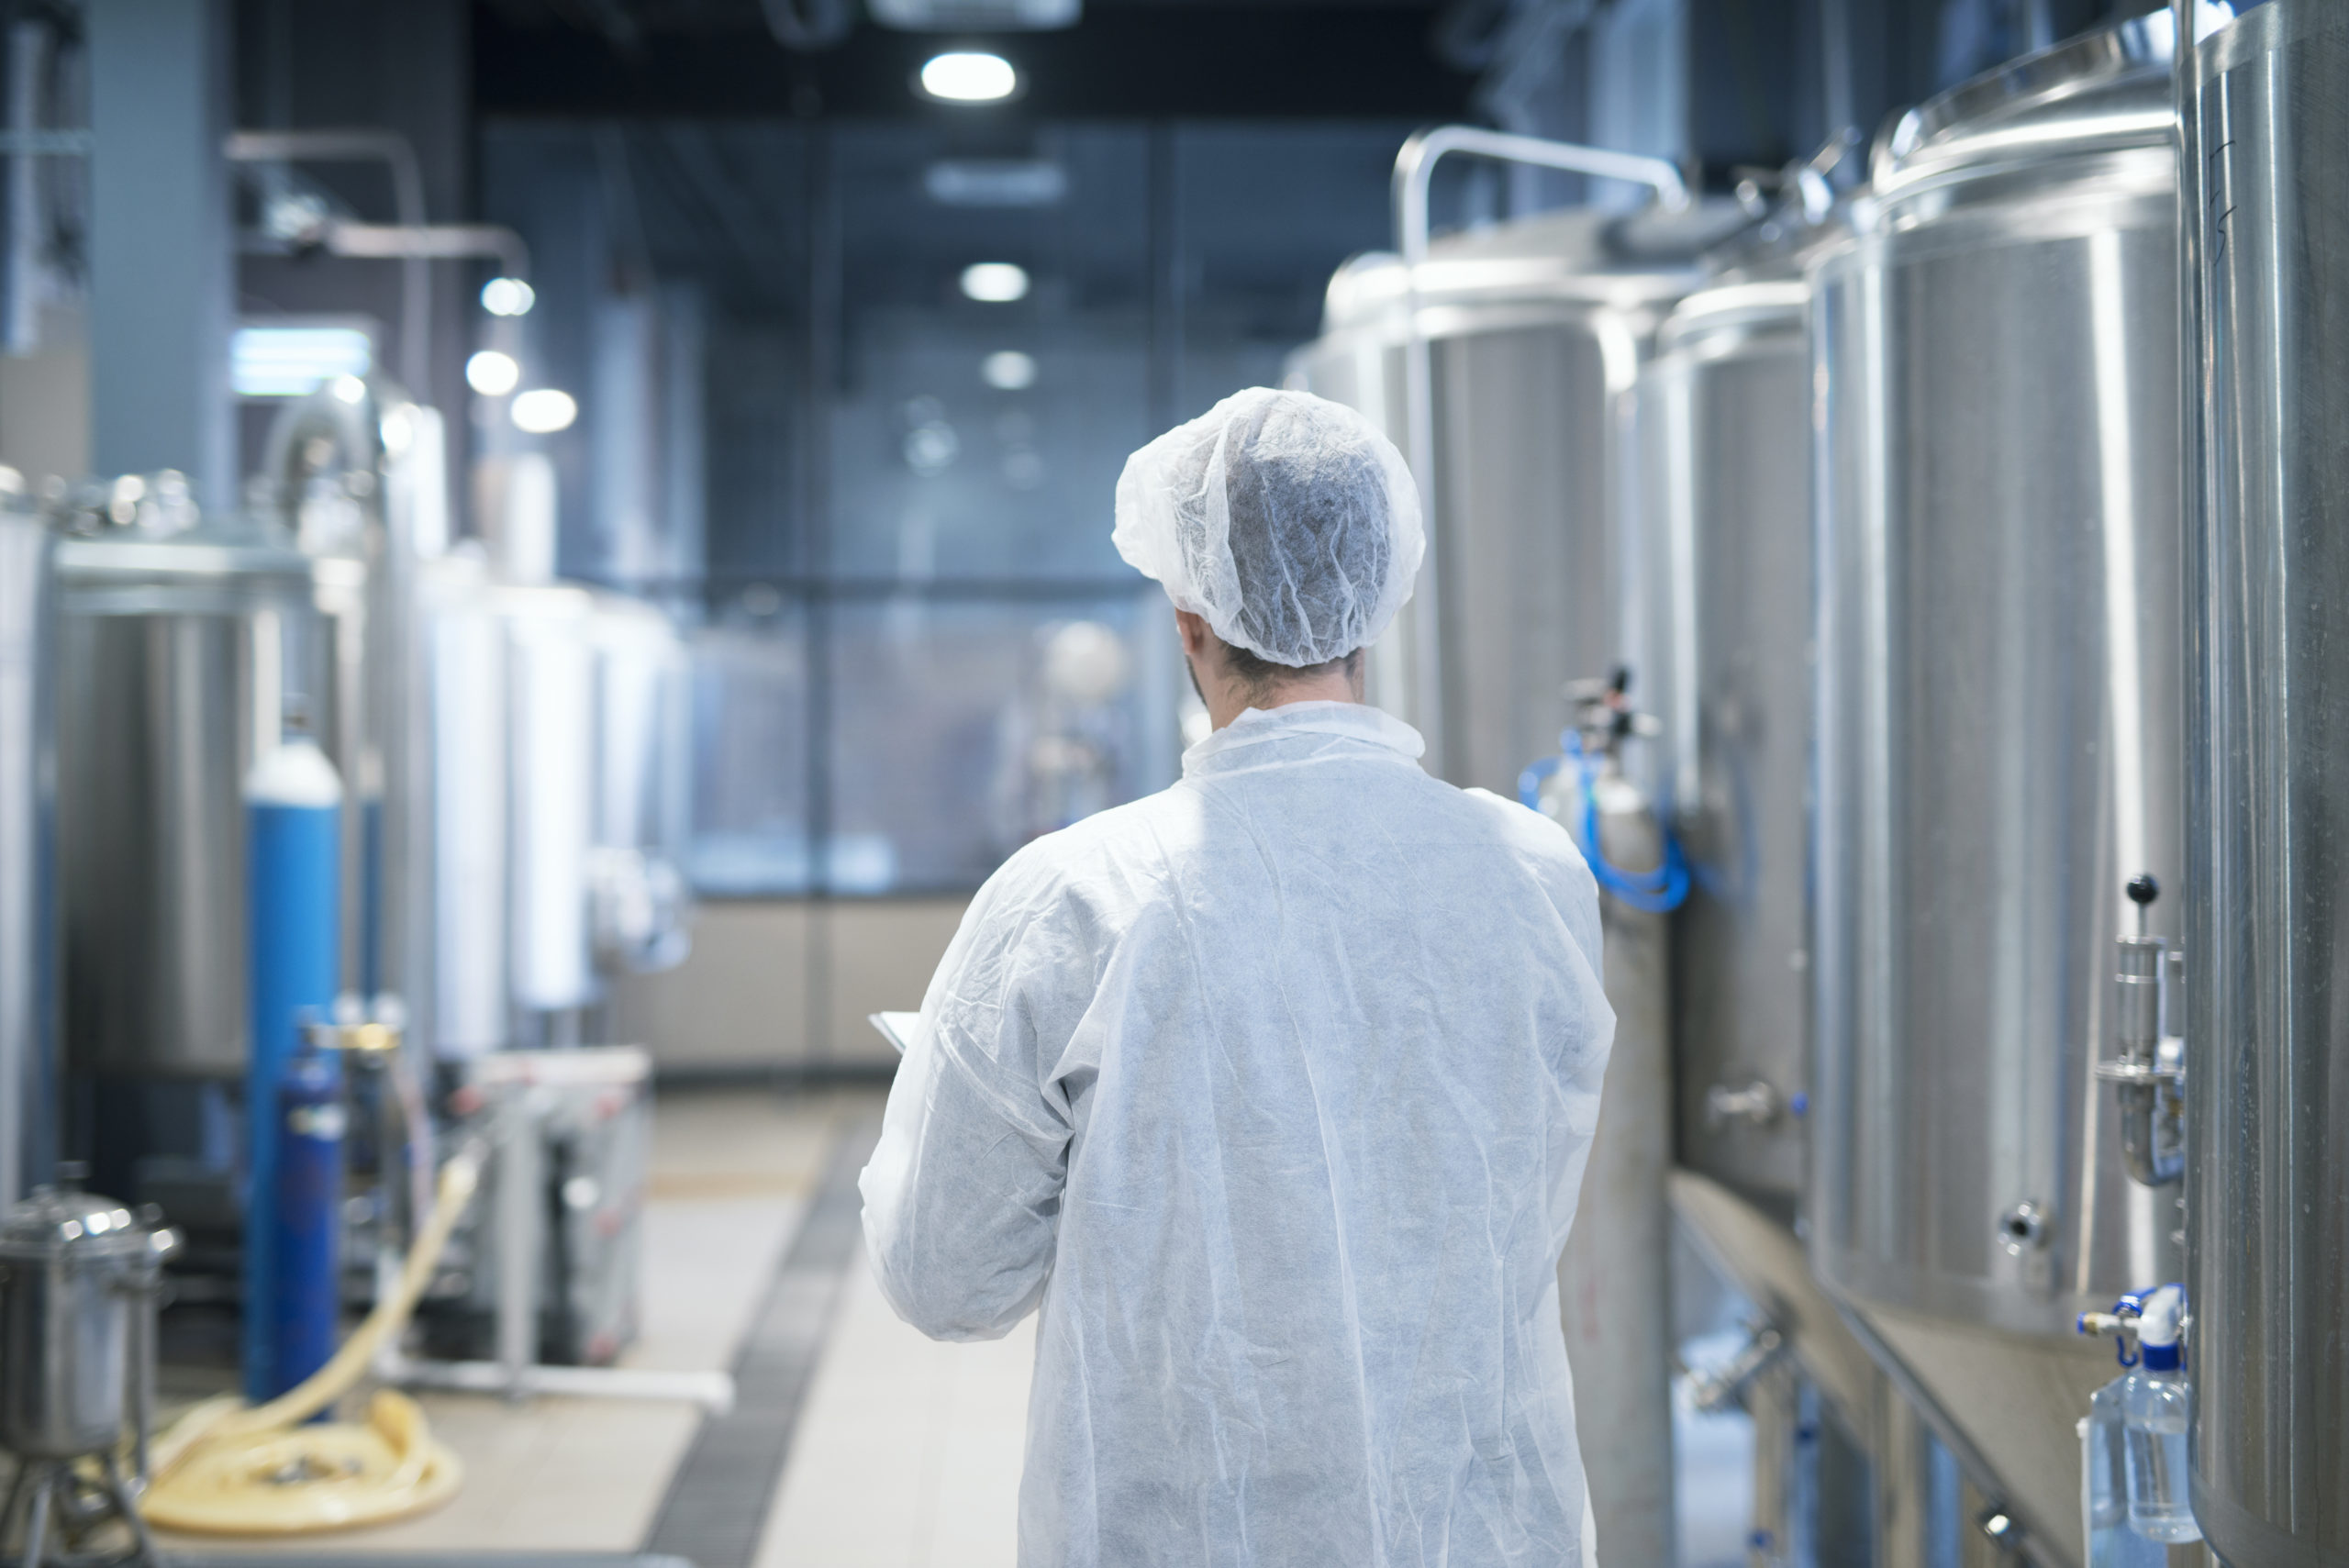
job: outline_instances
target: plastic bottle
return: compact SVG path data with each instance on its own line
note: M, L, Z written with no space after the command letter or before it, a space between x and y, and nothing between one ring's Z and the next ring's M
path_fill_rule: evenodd
M2202 1538L2189 1503L2188 1440L2192 1392L2184 1373L2178 1324L2184 1307L2183 1287L2170 1284L2146 1295L2137 1326L2142 1364L2121 1383L2128 1472L2128 1515L2130 1529L2148 1540L2166 1543L2189 1542Z
M2130 1379L2124 1375L2103 1386L2091 1396L2088 1416L2078 1424L2083 1441L2083 1521L2087 1548L2087 1568L2165 1568L2166 1550L2130 1529L2129 1491L2124 1434L2123 1391Z

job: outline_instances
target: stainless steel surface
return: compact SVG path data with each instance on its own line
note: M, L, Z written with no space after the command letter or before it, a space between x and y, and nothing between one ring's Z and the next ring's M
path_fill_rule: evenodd
M54 1154L59 1109L56 1029L57 995L51 684L55 670L51 544L49 529L35 513L18 505L0 504L0 1210L13 1205L32 1185L47 1177Z
M1420 285L1430 250L1429 189L1435 168L1445 156L1462 152L1526 166L1587 173L1648 185L1668 210L1687 209L1690 198L1678 169L1666 160L1457 125L1415 132L1399 150L1392 175L1396 239L1405 284L1404 327L1405 438L1402 450L1421 486L1424 518L1431 538L1440 541L1447 526L1442 507L1446 498L1436 483L1438 440L1433 349L1419 310ZM1430 550L1422 569L1419 592L1411 604L1413 685L1421 722L1440 756L1449 751L1448 711L1453 693L1444 676L1443 602L1446 576L1442 549Z
M683 646L669 620L649 606L571 584L501 583L474 562L452 558L426 572L421 615L432 784L429 810L435 859L437 1050L447 1058L510 1047L574 1043L616 973L668 967L685 956L686 896L674 860L683 806L676 726L683 695Z
M44 1186L0 1218L0 1445L25 1460L61 1459L112 1452L134 1427L143 1430L151 1328L161 1262L171 1240L113 1201L76 1191Z
M2238 1568L2335 1568L2349 1562L2349 1385L2340 1364L2349 1318L2349 1035L2341 1005L2349 955L2349 450L2343 366L2349 363L2349 7L2304 0L2272 0L2199 41L2182 76L2191 105L2190 218L2198 400L2188 408L2198 484L2188 521L2188 590L2200 656L2191 686L2190 902L2185 951L2188 1033L2195 1512L2217 1554Z
M57 809L66 1055L77 1072L114 1075L236 1077L247 1060L242 780L266 746L274 746L286 697L306 697L317 729L340 768L349 768L349 715L336 671L351 664L365 571L352 559L313 561L267 535L201 528L160 540L121 530L58 546L61 620Z
M1372 660L1378 702L1427 730L1431 772L1511 796L1523 766L1552 752L1571 714L1564 683L1605 673L1632 639L1638 601L1631 392L1663 316L1700 278L1690 262L1641 261L1625 254L1620 218L1573 211L1435 240L1423 265L1408 270L1392 256L1359 258L1331 280L1323 337L1293 359L1291 383L1362 408L1404 446L1414 417L1406 361L1414 332L1428 344L1431 462L1419 476L1434 518L1423 610L1403 617ZM1430 700L1426 637L1433 626L1440 700Z
M1653 701L1666 715L1672 821L1695 868L1689 897L1675 917L1673 954L1678 1161L1770 1205L1787 1221L1803 1182L1804 1141L1794 1102L1809 1088L1805 862L1809 686L1810 530L1806 288L1798 277L1726 283L1688 296L1666 323L1639 384L1638 425L1645 466L1641 495L1663 569L1651 575Z
M1820 495L1815 765L1811 1260L1824 1284L1857 1308L1995 1467L2034 1550L2078 1561L2076 1414L2098 1367L2070 1344L2074 1316L2179 1269L2175 1203L2127 1180L2114 1107L2092 1076L2111 1029L2111 944L2132 923L2122 887L2142 872L2176 886L2181 861L2183 647L2177 562L2175 194L2165 17L2119 24L1968 84L1900 119L1876 148L1872 190L1852 204L1853 238L1811 269ZM2153 934L2176 934L2175 899L2152 910Z

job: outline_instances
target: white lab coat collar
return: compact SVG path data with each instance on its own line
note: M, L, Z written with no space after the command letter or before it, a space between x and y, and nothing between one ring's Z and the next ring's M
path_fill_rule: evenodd
M1226 755L1243 748L1308 735L1340 737L1385 748L1413 762L1424 755L1425 741L1416 729L1381 709L1365 704L1336 701L1314 701L1282 705L1268 711L1247 707L1228 726L1186 749L1183 760L1186 777L1235 765Z

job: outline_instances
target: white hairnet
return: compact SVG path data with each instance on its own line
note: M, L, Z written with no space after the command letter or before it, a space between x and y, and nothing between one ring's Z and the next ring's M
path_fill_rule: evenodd
M1159 437L1130 457L1118 484L1113 541L1125 561L1163 585L1175 606L1202 616L1219 638L1280 665L1305 666L1340 658L1377 639L1408 595L1425 548L1418 491L1402 457L1377 428L1353 408L1301 392L1253 388L1235 394L1203 416Z

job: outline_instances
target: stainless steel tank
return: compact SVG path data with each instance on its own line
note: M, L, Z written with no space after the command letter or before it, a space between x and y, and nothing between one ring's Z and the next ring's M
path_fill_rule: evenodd
M2195 484L2188 526L2188 590L2199 651L2189 711L2189 916L2185 942L2190 1160L2194 1511L2217 1555L2238 1568L2337 1568L2349 1562L2349 1387L2340 1359L2349 1332L2349 213L2340 198L2349 173L2349 8L2312 0L2272 0L2196 42L2180 75L2189 117L2186 239L2194 265L2195 397L2188 408Z
M12 472L0 471L0 1211L46 1177L55 1154L57 1116L55 880L51 728L54 636L51 534Z
M157 1229L113 1200L66 1188L43 1186L0 1216L0 1446L25 1460L66 1459L113 1452L132 1426L142 1437L152 1397L153 1322L162 1260L175 1243L172 1231Z
M458 557L436 564L422 576L422 637L433 783L429 814L435 851L438 1051L461 1058L509 1047L578 1043L613 973L669 967L685 957L686 897L673 857L682 760L674 705L682 700L683 646L671 622L650 606L570 584L501 582L478 560Z
M2182 865L2182 634L2178 575L2176 198L2166 17L2116 24L1965 84L1899 118L1875 148L1871 191L1852 205L1854 237L1811 269L1819 484L1810 1252L1814 1266L1958 1438L1994 1468L2006 1507L2042 1556L2080 1561L2076 1418L2112 1362L2074 1336L2075 1315L2178 1272L2180 1216L2173 1196L2131 1184L2118 1157L2115 1109L2090 1072L2111 1031L2110 972L2129 878L2147 871L2175 889ZM2175 937L2180 903L2155 905L2152 929Z
M243 778L265 749L276 744L288 698L301 698L337 766L347 768L356 741L349 672L356 668L365 570L358 560L310 558L269 527L199 524L178 533L95 521L98 537L68 538L57 549L61 617L58 724L58 818L67 1053L76 1071L106 1076L234 1078L243 1073L247 1051Z
M1646 531L1660 566L1649 586L1662 658L1652 660L1669 743L1672 819L1692 865L1690 895L1675 917L1673 952L1678 1163L1723 1184L1791 1224L1803 1179L1802 1106L1809 1083L1805 862L1811 598L1807 286L1789 258L1732 272L1683 302L1664 325L1638 387Z
M1413 317L1429 343L1434 472L1421 482L1431 491L1441 692L1432 705L1415 688L1422 662L1411 615L1374 655L1375 699L1428 730L1430 771L1513 797L1521 769L1554 751L1572 713L1565 683L1607 673L1635 635L1625 613L1641 563L1633 549L1631 393L1664 316L1701 277L1686 248L1659 261L1631 247L1621 215L1571 210L1437 240L1415 279L1397 257L1374 254L1348 263L1330 284L1323 336L1292 358L1289 383L1363 409L1401 446L1408 442L1406 359Z

